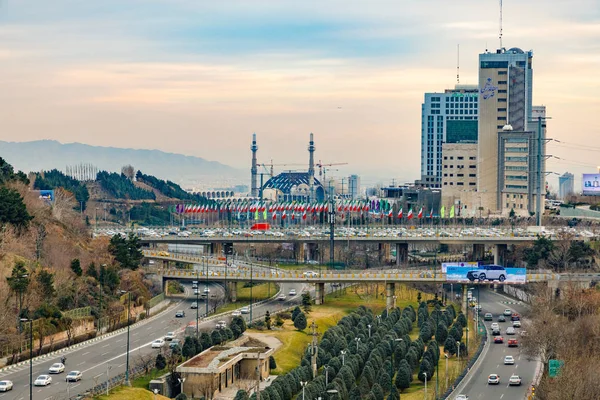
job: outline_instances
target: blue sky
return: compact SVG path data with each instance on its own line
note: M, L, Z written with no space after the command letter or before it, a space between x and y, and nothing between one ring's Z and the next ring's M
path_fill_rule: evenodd
M498 2L494 0L361 1L309 0L301 2L266 0L211 1L171 0L40 1L0 0L0 103L0 140L56 139L65 142L77 141L91 144L158 149L199 156L247 169L251 132L258 133L261 161L306 162L305 150L309 132L315 132L318 160L350 163L341 173L378 174L383 182L413 180L419 175L420 107L425 91L441 91L454 85L456 78L456 44L461 43L461 83L477 83L477 54L498 47ZM592 0L561 2L504 0L504 46L534 50L534 104L545 104L553 120L549 127L549 137L600 147L600 122L594 117L600 107L600 54L600 4ZM549 145L548 152L577 163L549 161L549 168L561 173L567 170L578 173L598 164L595 154L575 154L569 148Z

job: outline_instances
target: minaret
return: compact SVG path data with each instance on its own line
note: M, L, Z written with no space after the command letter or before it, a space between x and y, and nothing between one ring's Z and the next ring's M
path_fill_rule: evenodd
M257 198L259 194L259 189L257 186L257 160L256 155L258 148L256 140L256 135L257 134L253 133L252 145L251 146L252 155L251 178L251 197Z
M308 148L309 154L309 160L308 177L309 181L310 201L313 202L315 201L314 188L314 177L315 173L314 166L314 155L315 147L313 137L313 133L310 133L310 139Z

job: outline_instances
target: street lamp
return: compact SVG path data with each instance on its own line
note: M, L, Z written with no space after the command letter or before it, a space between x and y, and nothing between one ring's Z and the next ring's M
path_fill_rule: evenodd
M128 295L128 299L127 322L127 346L126 363L125 384L128 386L132 385L131 384L129 378L129 360L130 338L130 316L131 296L131 292L129 291L121 290L122 295L123 294L127 293Z
M338 394L338 390L334 389L331 389L326 391L327 394L336 395ZM337 395L336 397L338 397Z
M369 334L369 338L371 338L371 330L372 326L373 325L369 324L367 325Z
M447 353L444 354L445 360L445 374L446 386L445 384L446 390L448 387L448 361L449 357Z
M325 385L327 388L328 382L328 372L329 366L327 365L324 366L325 374L325 381L326 379Z
M345 364L345 355L347 351L345 350L341 350L342 360L343 367Z
M107 376L106 393L107 397L109 394L110 381L109 376L109 372L112 367L111 365L107 365Z
M33 320L28 318L21 318L20 321L23 322L29 322L30 330L30 342L29 367L29 387L30 397L29 395L30 400L34 399L33 398L32 391L33 387L32 372L32 362L33 356L32 352L33 344Z
M357 355L358 353L359 347L359 343L361 339L358 337L357 337L353 340L355 340L357 347Z
M378 315L376 316L377 320L377 326L379 326L381 319L381 315Z
M424 378L425 388L424 399L426 400L427 398L427 373L425 372L423 372L424 376L425 380Z
M302 387L302 400L305 400L305 386L306 386L308 382L306 381L300 381L300 383Z
M461 342L459 341L456 342L458 351L458 358L460 362L460 346Z

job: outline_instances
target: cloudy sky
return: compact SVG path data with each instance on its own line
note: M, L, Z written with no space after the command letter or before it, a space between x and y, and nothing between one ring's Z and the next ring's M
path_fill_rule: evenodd
M343 171L380 176L384 182L419 178L420 110L424 92L452 87L456 80L456 46L460 43L461 83L477 83L477 54L498 47L498 0L394 0L390 1L326 0L285 1L281 0L114 0L92 1L70 0L0 0L0 140L21 141L47 139L107 146L158 149L202 157L242 168L249 168L251 133L258 133L260 162L305 162L308 133L315 132L318 160L350 163ZM600 148L600 3L596 0L504 0L504 46L534 50L534 104L546 104L551 121L548 135L564 143L550 143L547 151L563 160L550 160L548 169L554 172L596 170Z

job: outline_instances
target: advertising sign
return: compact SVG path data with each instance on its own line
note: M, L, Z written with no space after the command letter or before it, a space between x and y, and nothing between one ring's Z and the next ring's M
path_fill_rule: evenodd
M54 190L40 190L39 193L39 198L46 201L46 202L50 203L54 202Z
M482 265L477 267L455 267L451 266L447 267L446 276L446 281L462 283L477 282L487 283L494 282L513 284L522 284L526 283L526 268L507 268L497 265Z
M583 192L584 195L600 195L600 174L583 174L583 178L582 182Z
M445 273L447 272L447 268L450 267L474 267L474 268L478 267L479 263L480 262L474 261L476 262L454 262L442 263L442 272Z

